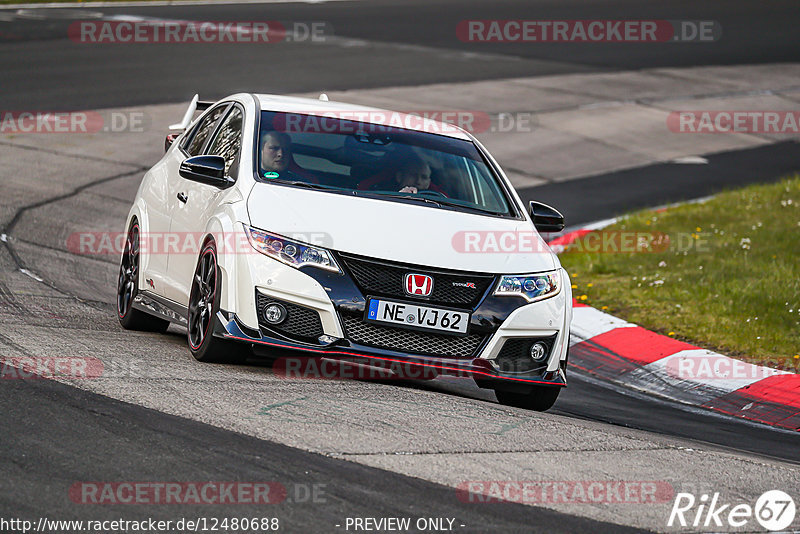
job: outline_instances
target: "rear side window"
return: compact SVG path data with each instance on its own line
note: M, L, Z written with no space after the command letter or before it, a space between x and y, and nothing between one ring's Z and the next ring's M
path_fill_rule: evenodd
M211 142L207 153L222 156L225 160L225 169L227 175L235 178L238 170L238 157L241 144L242 134L242 125L243 115L241 109L234 106L223 122L214 138Z
M186 151L192 156L199 155L206 141L213 130L219 118L225 109L227 109L227 104L218 107L211 111L198 125L194 130L191 139L186 147Z

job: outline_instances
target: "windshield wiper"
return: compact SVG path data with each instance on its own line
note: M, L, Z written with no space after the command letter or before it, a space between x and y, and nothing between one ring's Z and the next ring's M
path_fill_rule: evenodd
M296 187L304 187L307 189L314 189L318 191L327 191L333 193L339 193L343 195L355 195L355 191L351 191L330 185L318 184L308 182L304 182L300 180L286 180L276 179L269 182L276 182L280 184L292 185Z
M413 196L413 194L404 195L391 193L372 192L368 192L367 194L386 198L390 198L415 201L427 203L435 205L441 207L442 205L438 200L434 200L429 198L418 196ZM367 193L367 192L358 192L361 193Z
M316 184L309 182L304 182L300 180L282 180L279 178L276 180L270 180L270 182L277 182L280 184L293 185L299 187L306 187L309 189L338 189L338 187L332 187L328 185Z
M503 213L474 206L468 205L453 201L449 201L445 198L438 198L434 201L441 205L452 207L462 208L467 210L495 215L503 215Z
M441 207L448 207L459 208L464 210L479 213L494 215L502 215L504 213L463 204L455 201L449 201L446 197L438 196L434 199L429 197L412 194L405 195L390 193L370 192L370 194L382 197L416 201L432 204Z

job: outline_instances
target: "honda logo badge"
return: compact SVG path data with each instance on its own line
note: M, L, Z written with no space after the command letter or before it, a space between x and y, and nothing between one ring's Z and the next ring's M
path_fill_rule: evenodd
M421 274L406 274L404 283L405 291L408 295L419 296L430 296L433 289L433 277Z

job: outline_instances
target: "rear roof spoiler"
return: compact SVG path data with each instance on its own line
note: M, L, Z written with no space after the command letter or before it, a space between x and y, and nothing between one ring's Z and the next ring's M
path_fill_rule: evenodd
M173 124L169 126L169 130L185 130L191 122L195 112L205 110L212 106L215 102L207 101L199 101L199 95L196 94L192 99L180 123Z

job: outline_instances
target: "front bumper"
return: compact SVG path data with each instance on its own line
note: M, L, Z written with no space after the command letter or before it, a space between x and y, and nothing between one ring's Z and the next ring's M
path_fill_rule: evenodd
M424 376L439 375L465 377L471 377L482 387L502 387L501 384L512 383L521 386L566 386L565 366L559 366L555 371L539 370L528 373L504 374L496 369L489 360L479 357L469 359L437 357L396 352L373 347L360 346L342 338L328 345L297 342L273 336L266 336L261 331L249 328L241 323L235 314L223 311L219 311L216 317L214 335L220 338L243 343L252 344L258 353L258 348L300 350L313 357L331 358L366 363L380 367L391 368L392 363L409 364L425 370Z
M571 295L569 277L562 269L561 293L530 305L520 297L493 297L494 283L489 286L470 308L470 339L452 336L452 346L444 350L429 344L414 344L407 329L380 326L384 332L389 330L406 335L404 342L374 343L363 317L367 300L372 294L361 289L347 268L344 275L309 267L298 270L257 254L238 264L235 279L229 281L237 296L223 303L223 310L217 315L214 333L217 337L253 345L255 349L290 349L304 351L308 356L352 360L380 367L399 363L417 366L434 374L472 377L480 387L512 389L511 385L530 386L566 386L565 370L571 317ZM259 312L260 297L303 307L319 315L319 330L308 336L291 335L263 324ZM511 369L502 363L507 341L546 338L551 340L551 351L546 360L529 369ZM383 298L402 301L402 298L377 295Z

